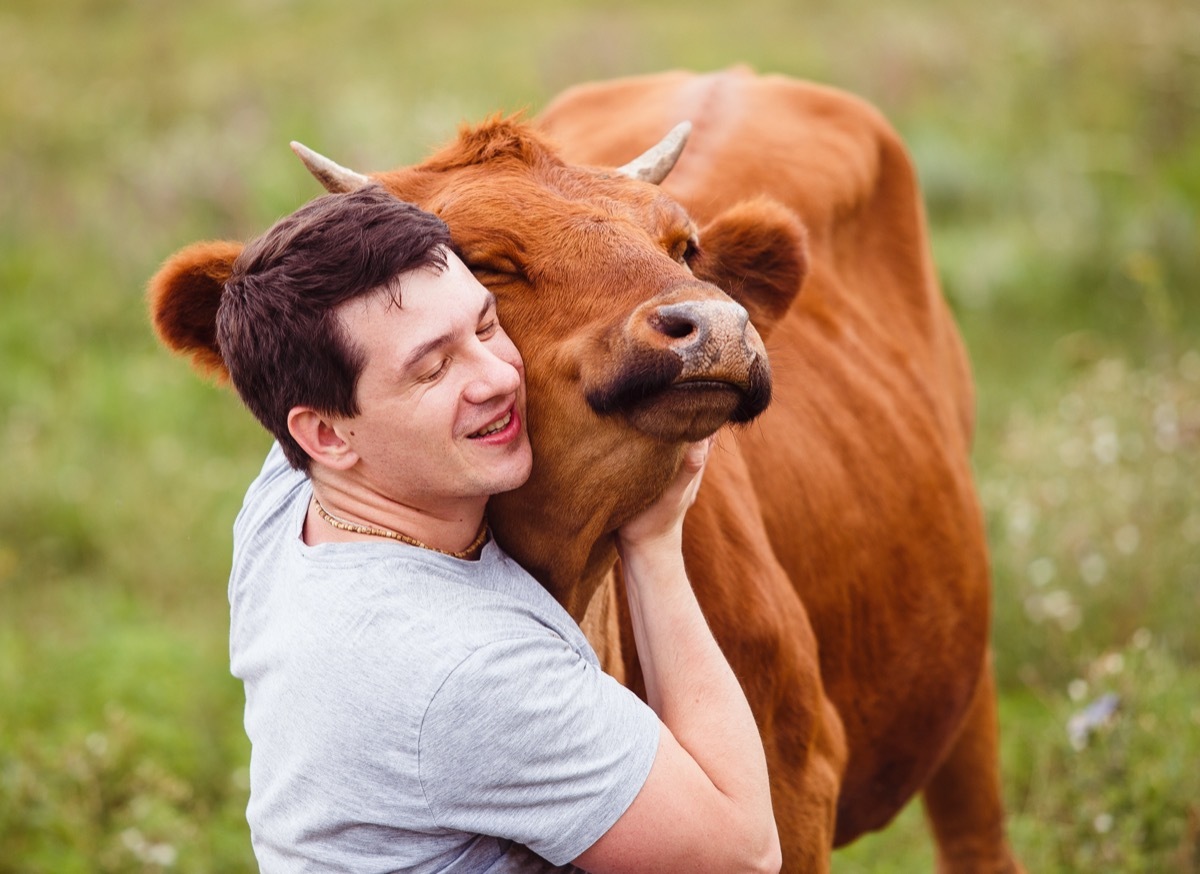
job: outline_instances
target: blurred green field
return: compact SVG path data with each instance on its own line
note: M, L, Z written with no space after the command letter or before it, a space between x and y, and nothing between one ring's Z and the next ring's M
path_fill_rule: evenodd
M574 82L675 67L709 70L737 62L837 85L875 101L908 139L922 177L942 279L970 346L979 385L978 475L991 537L996 584L994 625L1012 838L1030 871L1200 872L1200 184L1200 6L1185 0L1016 2L988 7L937 0L703 3L414 2L7 0L0 13L0 448L8 472L0 477L0 872L252 871L244 810L247 782L240 685L228 675L226 582L232 519L268 442L230 393L202 383L155 344L144 313L143 285L165 256L200 237L247 238L318 192L286 147L295 138L364 171L419 159L466 121L497 111L537 107ZM835 855L835 872L932 871L932 851L915 805L888 830ZM1108 691L1122 696L1116 715L1085 738L1067 733L1070 717Z

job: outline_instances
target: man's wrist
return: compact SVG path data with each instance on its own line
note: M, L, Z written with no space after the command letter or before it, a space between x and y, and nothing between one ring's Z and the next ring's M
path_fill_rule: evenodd
M625 575L633 583L641 582L650 584L665 583L672 578L679 578L687 582L680 540L676 538L663 538L634 544L623 544L618 547Z

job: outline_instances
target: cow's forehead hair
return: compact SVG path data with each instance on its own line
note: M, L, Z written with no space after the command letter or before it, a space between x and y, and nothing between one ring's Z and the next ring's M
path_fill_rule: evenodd
M545 161L561 163L552 144L542 135L517 116L495 116L476 126L463 126L456 138L423 163L423 167L436 171L486 163L499 160L513 160L532 165Z
M471 248L487 244L511 248L510 255L520 258L533 256L563 244L564 238L579 230L597 230L603 225L637 227L654 246L669 245L693 236L696 229L685 209L658 188L594 169L561 165L554 167L461 167L440 179L441 184L421 205L447 221L457 244Z

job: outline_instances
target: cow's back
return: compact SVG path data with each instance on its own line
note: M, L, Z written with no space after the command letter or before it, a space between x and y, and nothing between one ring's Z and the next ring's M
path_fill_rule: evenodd
M772 548L798 590L819 642L822 678L845 726L851 755L839 802L838 841L884 824L925 780L951 740L970 699L984 659L988 619L988 578L983 533L967 460L973 397L963 347L936 282L915 174L899 138L878 112L858 99L832 89L738 70L706 75L670 73L567 90L540 115L537 123L559 142L568 161L617 165L653 144L675 123L688 118L695 126L686 150L663 186L702 225L739 201L766 195L795 210L809 231L810 271L802 293L768 340L775 382L773 406L732 446L749 469ZM697 580L697 588L737 585L736 580ZM722 477L719 455L707 476ZM741 671L770 669L765 665L734 665Z

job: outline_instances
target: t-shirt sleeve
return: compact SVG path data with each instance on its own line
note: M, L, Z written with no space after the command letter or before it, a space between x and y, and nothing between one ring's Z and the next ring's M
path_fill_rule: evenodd
M441 827L515 840L557 866L572 860L598 840L626 810L645 782L657 751L660 721L650 708L610 676L586 660L560 637L549 634L495 642L474 650L449 675L431 701L421 727L418 758L421 784L433 820Z
M261 524L264 517L276 512L284 502L287 495L302 484L306 478L305 474L292 468L286 458L278 441L272 443L259 473L248 489L241 508L235 521L235 530Z
M251 491L267 489L277 485L281 481L285 481L289 488L293 483L304 478L304 474L291 467L278 441L273 441L259 473L251 487Z

